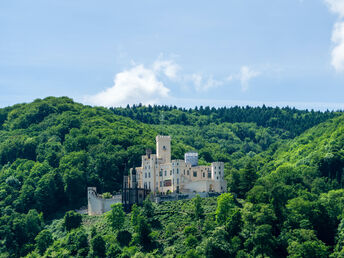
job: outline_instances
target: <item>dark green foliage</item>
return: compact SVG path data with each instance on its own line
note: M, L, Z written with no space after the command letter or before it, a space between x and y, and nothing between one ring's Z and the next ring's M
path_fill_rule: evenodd
M37 249L39 254L43 255L46 249L53 243L52 234L47 230L42 230L36 237L35 239L36 243L36 249Z
M132 237L132 236L130 232L126 230L122 230L117 233L117 240L120 245L120 246L124 247L122 246L128 246L131 241Z
M201 197L199 195L195 195L197 196L193 199L194 203L194 215L196 219L199 219L203 217L204 210L203 210L201 202Z
M142 246L145 251L149 251L153 249L155 245L155 244L151 236L151 228L147 220L144 216L139 216L138 218L137 225L135 229L136 234L136 239L135 241Z
M67 211L64 217L64 225L67 231L69 231L76 228L80 227L82 220L82 218L80 214L75 212L76 211Z
M76 230L72 230L68 235L66 239L66 247L65 247L69 252L70 255L75 256L85 256L87 255L89 251L88 238L84 231L82 229L78 229Z
M103 257L107 256L104 254L106 253L105 242L102 236L98 235L91 239L92 255L95 257Z

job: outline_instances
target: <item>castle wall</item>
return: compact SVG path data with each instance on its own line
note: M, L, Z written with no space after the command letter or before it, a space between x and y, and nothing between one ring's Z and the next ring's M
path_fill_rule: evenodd
M107 199L103 198L97 194L96 189L96 187L88 187L88 215L100 215L106 212L111 210L111 205L117 203L121 203L122 199L121 195L116 195L112 197L114 198Z

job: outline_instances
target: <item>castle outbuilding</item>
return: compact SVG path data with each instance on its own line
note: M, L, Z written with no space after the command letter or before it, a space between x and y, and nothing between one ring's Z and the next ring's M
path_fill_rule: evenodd
M130 169L129 181L131 185L137 184L138 187L150 190L153 193L163 193L174 192L181 193L204 192L215 192L219 193L226 192L227 187L227 183L224 177L224 162L214 162L209 166L198 166L198 153L194 152L189 152L185 154L185 159L183 160L179 159L171 160L171 137L158 135L156 138L156 154L152 154L150 150L146 150L146 155L142 155L142 166Z

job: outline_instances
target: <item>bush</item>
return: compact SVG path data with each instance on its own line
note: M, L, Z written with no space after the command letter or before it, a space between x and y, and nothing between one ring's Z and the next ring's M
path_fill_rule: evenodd
M72 229L80 227L82 220L82 216L74 211L67 211L64 217L64 226L68 232L69 231Z
M117 241L119 242L120 246L128 246L132 238L132 237L131 233L126 230L122 230L118 232L117 237Z
M35 239L36 243L36 247L39 253L39 254L43 255L45 251L53 242L52 235L49 230L42 230L36 237Z
M97 235L91 240L91 244L93 252L93 255L97 257L105 257L105 253L106 249L105 246L105 242L101 235Z

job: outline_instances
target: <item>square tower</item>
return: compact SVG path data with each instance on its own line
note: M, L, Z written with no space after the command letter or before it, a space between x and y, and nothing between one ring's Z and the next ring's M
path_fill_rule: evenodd
M170 163L171 161L171 137L169 136L163 136L160 135L156 136L156 148L157 158L158 158L162 159L162 163Z

